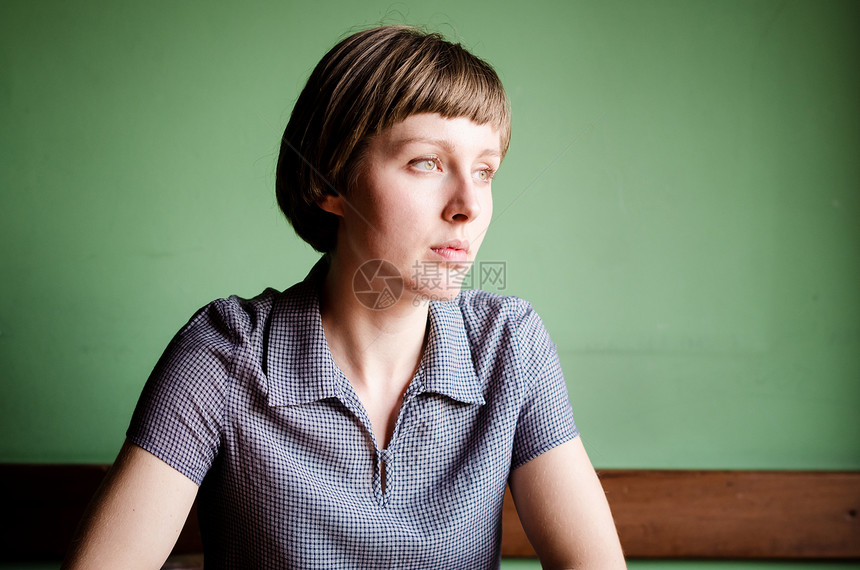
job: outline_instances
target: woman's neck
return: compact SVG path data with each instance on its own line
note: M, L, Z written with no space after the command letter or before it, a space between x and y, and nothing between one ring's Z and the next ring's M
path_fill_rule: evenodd
M427 303L414 304L409 295L404 294L394 302L388 301L372 307L366 296L356 295L353 278L357 269L339 262L338 257L332 257L323 285L320 301L320 311L327 342L335 361L357 390L373 393L380 391L402 393L407 387L420 363L428 327L428 307Z
M428 306L425 302L414 306L409 295L401 295L395 303L384 302L384 308L373 308L366 298L356 295L353 278L357 269L340 262L333 256L323 284L320 300L320 312L326 339L334 361L349 380L366 411L378 446L386 449L392 438L403 397L420 364L428 328Z

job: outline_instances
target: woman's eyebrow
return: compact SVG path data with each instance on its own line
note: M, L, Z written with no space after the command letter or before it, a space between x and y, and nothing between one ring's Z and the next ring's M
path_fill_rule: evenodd
M391 143L392 147L401 148L411 144L419 143L432 145L441 148L447 152L454 153L456 146L452 141L443 138L423 137L418 137L407 137L393 140ZM501 157L503 153L498 149L488 148L479 152L478 155L485 156Z
M456 146L448 139L428 137L418 137L407 137L393 140L391 144L396 147L404 147L408 145L418 143L427 144L439 147L448 152L453 152Z

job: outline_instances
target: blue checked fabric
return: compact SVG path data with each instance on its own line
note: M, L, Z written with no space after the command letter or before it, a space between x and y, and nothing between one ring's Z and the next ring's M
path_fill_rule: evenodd
M379 450L366 413L350 383L332 360L320 321L315 271L304 281L282 293L269 289L250 301L234 297L213 302L196 313L171 342L145 386L128 431L128 438L199 484L198 506L207 568L479 569L499 567L503 494L510 470L578 435L555 348L536 313L526 301L475 290L462 292L453 302L431 302L428 341L421 363L405 394L389 448Z

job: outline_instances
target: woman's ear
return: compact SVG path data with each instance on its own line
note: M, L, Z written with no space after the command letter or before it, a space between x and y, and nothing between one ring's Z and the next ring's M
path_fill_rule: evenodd
M343 216L343 199L341 195L337 195L327 194L321 199L317 201L317 205L323 210L334 215L341 217Z

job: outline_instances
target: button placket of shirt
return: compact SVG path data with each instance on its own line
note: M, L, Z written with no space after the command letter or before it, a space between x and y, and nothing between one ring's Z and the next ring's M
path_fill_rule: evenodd
M374 480L374 487L380 507L386 506L396 491L400 473L395 459L401 438L406 436L401 434L408 422L407 418L415 398L424 391L422 380L423 365L417 372L403 397L389 446L385 449L380 449L377 445L377 470ZM385 475L385 485L383 490L382 481L383 470Z
M374 497L379 506L383 507L387 504L392 480L392 472L391 465L394 454L393 448L399 427L402 413L408 396L405 396L399 413L391 443L387 449L380 449L378 442L372 428L371 422L364 407L347 378L342 377L337 388L337 396L350 412L358 419L373 445L373 460L374 470L371 476L371 486ZM383 489L382 478L383 470L385 470L385 489Z
M377 503L381 503L381 488L378 446L369 418L363 405L348 380L345 376L341 376L338 380L336 391L336 396L351 414L357 418L373 446L371 463L374 467L370 477L370 482L371 490Z
M390 448L376 450L377 458L377 467L374 479L374 490L380 507L385 507L391 494L392 479L393 471L391 461L393 454ZM385 479L385 485L384 489L382 484L383 472Z

